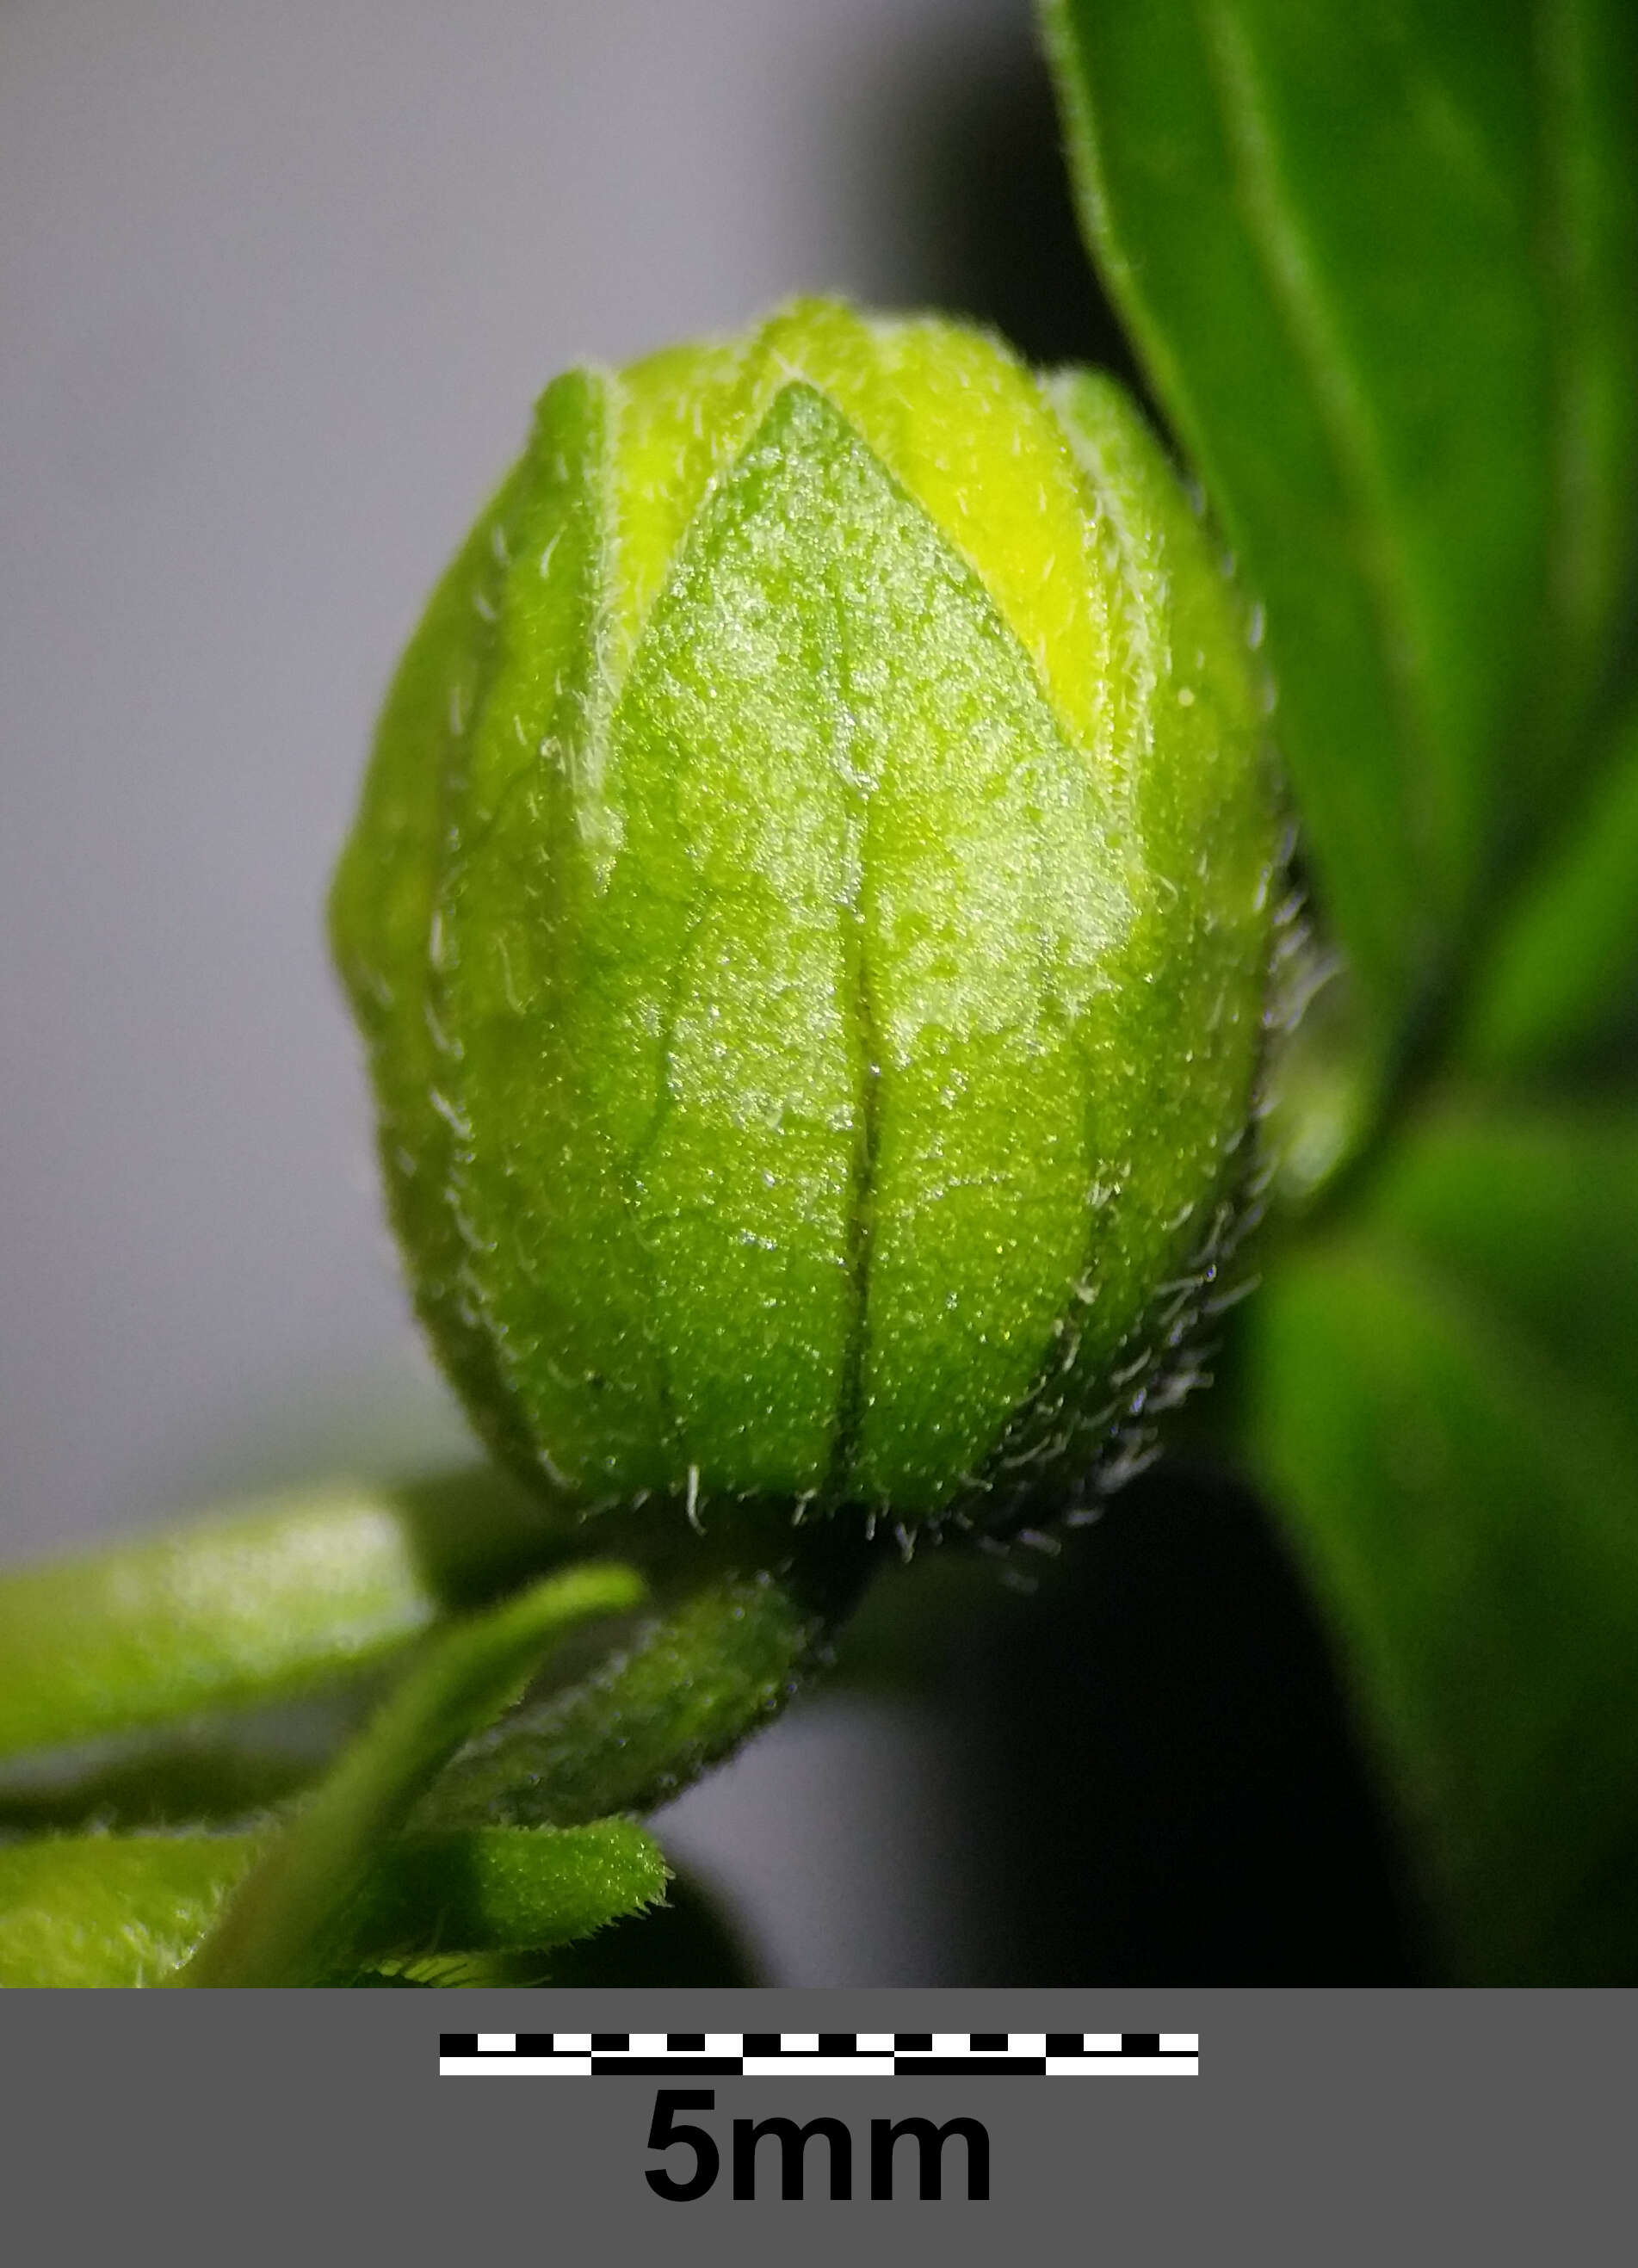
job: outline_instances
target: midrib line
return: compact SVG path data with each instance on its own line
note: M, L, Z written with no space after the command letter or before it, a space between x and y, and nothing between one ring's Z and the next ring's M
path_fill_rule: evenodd
M1427 841L1426 806L1439 770L1425 703L1426 643L1406 595L1412 583L1371 415L1325 299L1280 168L1279 155L1251 41L1221 0L1202 0L1198 18L1230 161L1245 200L1251 237L1272 293L1303 367L1362 541L1361 557L1381 633L1384 670L1406 742L1420 757L1424 798L1412 797L1402 767L1398 782L1402 814L1423 857L1443 849ZM1448 840L1450 814L1440 813L1440 834Z
M870 979L867 908L870 887L873 788L850 760L854 727L848 646L849 612L839 571L834 566L827 578L834 635L830 705L833 735L832 760L860 806L856 894L839 909L849 992L850 1029L859 1075L859 1115L853 1145L852 1201L849 1208L846 1260L853 1292L851 1323L845 1342L825 1494L833 1500L845 1497L858 1454L865 1414L863 1377L874 1237L880 1107L879 1036Z

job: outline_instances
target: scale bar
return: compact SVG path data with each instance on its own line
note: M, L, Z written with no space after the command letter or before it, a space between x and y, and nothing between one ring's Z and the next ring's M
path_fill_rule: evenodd
M447 2033L441 2035L441 2076L801 2078L882 2077L963 2078L1199 2075L1199 2036L1192 2033L1047 2034L785 2034Z

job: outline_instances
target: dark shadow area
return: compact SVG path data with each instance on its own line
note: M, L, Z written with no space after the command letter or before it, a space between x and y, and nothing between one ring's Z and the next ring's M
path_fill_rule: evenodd
M1118 320L1083 253L1067 183L1051 84L1027 6L1021 0L982 37L930 52L898 53L860 72L861 110L852 120L852 177L874 216L882 269L872 291L904 305L925 305L994 326L1035 364L1089 363L1111 370L1147 403L1147 393Z
M1024 1612L988 1618L962 1646L949 1685L974 1785L974 1847L985 1867L988 1936L978 1983L1013 1985L1404 1984L1424 1981L1428 1962L1413 1897L1352 1732L1315 1616L1261 1508L1248 1494L1206 1471L1162 1467L1118 1497L1096 1527L1073 1535Z

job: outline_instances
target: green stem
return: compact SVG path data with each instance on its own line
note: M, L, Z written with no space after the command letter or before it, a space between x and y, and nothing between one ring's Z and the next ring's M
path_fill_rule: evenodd
M513 1714L478 1736L442 1775L415 1814L417 1827L572 1824L620 1811L643 1812L668 1800L782 1709L816 1665L860 1596L878 1556L858 1521L840 1518L809 1529L786 1530L786 1549L769 1565L740 1557L743 1531L722 1535L717 1565L641 1630L631 1647L577 1688Z

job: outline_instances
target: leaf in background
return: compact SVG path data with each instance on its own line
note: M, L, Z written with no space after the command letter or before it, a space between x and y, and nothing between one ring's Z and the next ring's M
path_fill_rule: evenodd
M1513 1120L1444 1116L1410 1138L1348 1232L1281 1262L1247 1314L1242 1354L1250 1452L1332 1618L1368 1733L1407 1808L1463 1971L1483 1981L1612 1982L1638 1970L1638 1115L1564 1112Z
M0 1577L0 1757L293 1692L373 1663L419 1637L440 1615L488 1597L505 1581L542 1569L579 1545L576 1523L498 1476L483 1469L398 1486L342 1483L284 1495L86 1558L15 1571Z
M1638 533L1638 14L1621 0L1430 0L1343 10L1270 0L1047 0L1045 14L1087 234L1160 400L1199 468L1267 615L1270 654L1280 692L1280 731L1326 911L1384 1028L1399 1024L1455 973L1490 892L1575 793L1622 652Z
M1626 718L1578 824L1528 882L1477 974L1472 1009L1457 1049L1463 1064L1478 1073L1516 1079L1597 1069L1612 1056L1629 1065L1638 1029L1638 709Z
M508 1603L447 1632L409 1675L287 1831L278 1838L175 1982L190 1985L263 1986L317 1982L346 1955L353 1911L380 1849L454 1751L516 1697L553 1645L579 1624L630 1611L644 1595L640 1578L619 1565L585 1564L539 1584Z

